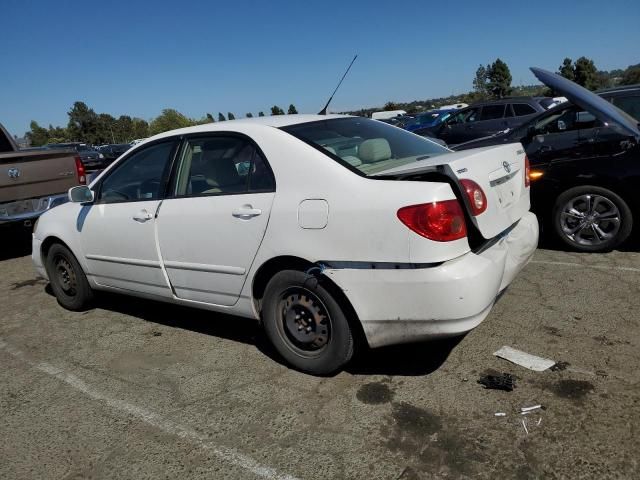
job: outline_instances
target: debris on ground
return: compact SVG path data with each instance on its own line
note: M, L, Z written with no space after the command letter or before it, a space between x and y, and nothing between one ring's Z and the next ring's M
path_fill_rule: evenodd
M526 414L530 413L535 410L539 409L543 409L545 408L541 405L534 405L536 406L525 407L521 407L520 412L522 414Z
M534 371L543 371L551 367L557 363L553 360L536 356L507 346L503 346L497 351L493 355Z
M504 412L497 412L493 415L497 417L502 417L506 416L506 413Z
M496 375L488 374L482 375L477 382L483 385L487 389L495 389L507 391L512 391L516 387L515 379L511 374L507 373L503 373Z
M567 369L570 365L570 362L560 361L554 365L550 367L551 372L552 371L563 371Z

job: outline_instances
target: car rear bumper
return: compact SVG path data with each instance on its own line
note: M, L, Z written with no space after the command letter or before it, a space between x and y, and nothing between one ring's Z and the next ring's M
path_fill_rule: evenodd
M497 297L513 280L517 274L530 260L537 246L538 238L538 221L533 213L528 212L518 223L480 252L470 252L456 259L429 268L372 269L337 269L329 268L324 271L344 292L354 308L362 325L369 345L373 347L462 334L478 326L489 313Z
M68 198L67 194L65 193L40 198L28 199L0 204L0 224L22 222L30 221L34 220L47 211L66 202Z

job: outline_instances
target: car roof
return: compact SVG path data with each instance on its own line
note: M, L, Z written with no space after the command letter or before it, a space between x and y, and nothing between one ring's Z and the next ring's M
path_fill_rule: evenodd
M599 94L612 93L616 93L620 92L640 90L640 84L635 84L633 85L627 85L607 88L598 90L593 93Z
M333 114L322 115L314 114L289 114L287 115L279 115L229 120L219 122L203 124L164 132L149 138L141 143L148 143L148 141L178 134L185 134L209 132L222 131L234 131L244 126L255 125L278 128L317 121L342 118L357 118L349 115Z
M476 107L488 105L492 105L510 103L530 103L539 104L540 101L549 97L543 97L515 96L513 97L504 97L500 99L490 100L485 100L474 103L469 106L472 107Z

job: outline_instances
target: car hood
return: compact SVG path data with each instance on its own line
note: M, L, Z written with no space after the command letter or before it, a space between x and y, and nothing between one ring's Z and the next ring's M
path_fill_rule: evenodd
M565 78L559 75L540 68L531 67L531 70L538 79L547 86L566 97L571 102L589 112L605 123L616 125L626 133L630 134L640 139L640 129L636 120L601 97Z

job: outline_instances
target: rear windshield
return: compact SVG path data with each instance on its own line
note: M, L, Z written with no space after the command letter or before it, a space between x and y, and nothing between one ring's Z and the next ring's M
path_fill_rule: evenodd
M331 158L348 167L356 170L365 175L372 175L407 164L449 152L446 148L427 139L376 120L358 117L330 119L288 126L281 129L296 137L321 149Z

